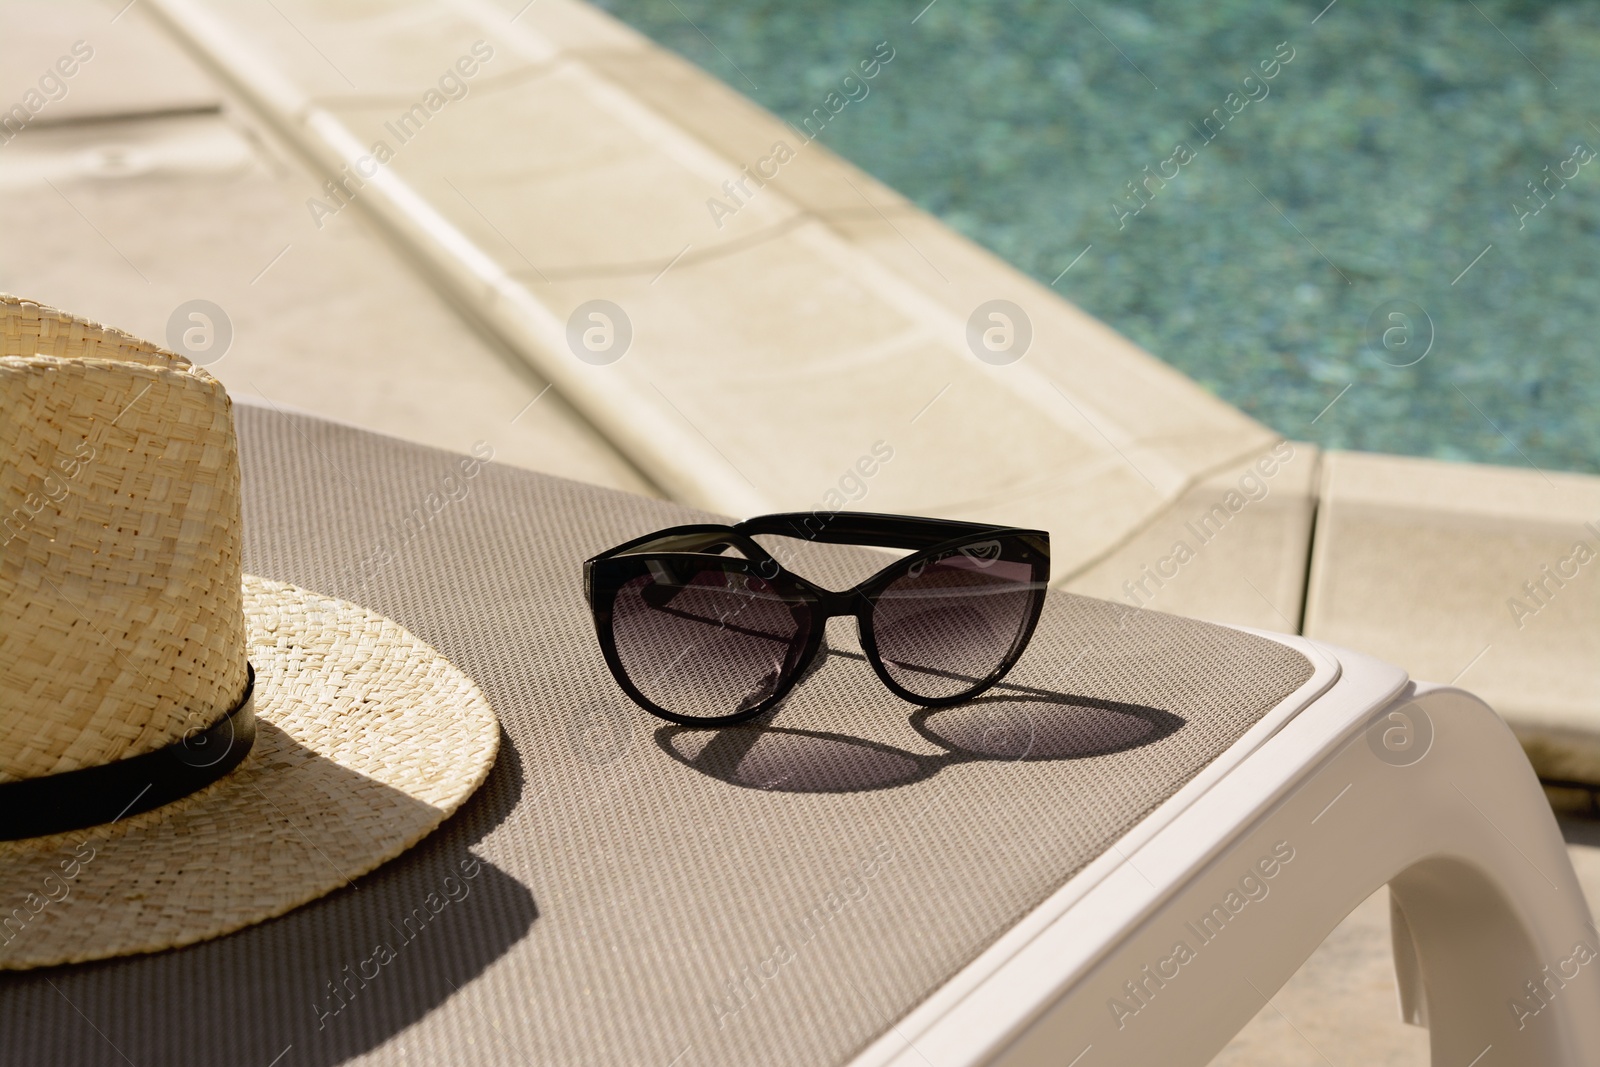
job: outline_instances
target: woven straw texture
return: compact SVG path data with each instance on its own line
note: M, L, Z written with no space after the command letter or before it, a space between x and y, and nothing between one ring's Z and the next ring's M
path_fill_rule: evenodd
M0 898L9 908L0 918L0 968L17 969L155 950L197 942L279 914L334 890L397 855L434 829L484 780L498 747L498 724L482 695L464 675L392 621L350 603L247 575L243 585L251 662L256 668L257 741L245 763L217 783L172 804L101 827L0 845ZM67 856L79 860L73 878L60 863Z
M437 647L481 686L499 711L509 742L484 787L434 835L356 884L271 922L173 953L0 978L0 1063L319 1064L824 1064L845 1062L1124 833L1311 676L1299 653L1262 637L1053 593L1035 641L1006 685L975 705L926 715L893 698L851 652L847 624L829 633L837 650L767 725L685 733L648 717L620 696L603 664L580 592L579 561L632 535L697 516L681 507L470 460L270 409L239 406L248 570L371 605ZM795 565L819 578L867 569L872 553L803 545Z
M33 777L116 760L158 748L215 719L237 702L245 685L237 456L227 394L215 379L174 354L40 305L0 295L0 583L0 781Z
M473 682L394 622L350 603L241 574L240 472L229 400L218 381L169 352L35 304L0 297L0 471L0 501L18 504L5 518L0 553L0 782L118 760L171 742L233 707L245 688L247 659L256 667L257 742L244 764L215 784L175 803L89 830L0 844L0 971L182 946L269 918L332 890L400 853L439 824L482 782L498 751L499 723Z

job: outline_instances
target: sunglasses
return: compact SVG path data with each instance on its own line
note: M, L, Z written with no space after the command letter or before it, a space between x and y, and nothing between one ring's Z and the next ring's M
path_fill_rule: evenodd
M909 702L934 708L971 699L1001 680L1020 657L1035 629L1049 580L1049 540L1047 532L967 522L841 511L824 520L813 512L760 516L735 525L697 524L664 529L617 546L584 562L585 589L605 661L624 692L641 707L671 722L691 726L722 726L749 720L781 702L819 657L829 617L855 616L865 657L888 689ZM775 535L820 542L909 550L907 554L847 591L827 590L783 568L754 536Z

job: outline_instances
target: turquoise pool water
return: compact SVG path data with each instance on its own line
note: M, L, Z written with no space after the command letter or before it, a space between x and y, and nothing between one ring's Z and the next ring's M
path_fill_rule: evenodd
M789 5L753 0L600 0L601 6L796 124L880 41L891 42L896 58L821 134L832 148L1246 411L1287 435L1337 447L1600 473L1600 157L1600 49L1600 5L1566 3L1321 1L1173 2L1116 6L1093 0L1025 2L815 0Z

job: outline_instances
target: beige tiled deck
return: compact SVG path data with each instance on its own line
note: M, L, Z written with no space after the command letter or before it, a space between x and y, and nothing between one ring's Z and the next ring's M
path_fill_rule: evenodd
M365 220L351 212L316 230L309 225L303 200L317 189L312 177L243 108L227 107L217 85L136 8L111 23L115 6L55 2L4 8L0 55L6 93L22 93L14 75L42 69L75 40L92 40L94 56L71 81L69 93L0 151L0 288L159 339L165 338L169 314L183 301L203 297L221 306L233 323L233 348L210 368L232 390L460 451L481 439L494 445L499 460L647 493L651 485L555 393L522 410L548 383L493 341L472 331Z
M38 86L45 72L74 72L60 79L64 88L43 95L49 100L35 118L35 129L83 119L218 110L223 99L214 82L191 63L183 60L161 29L143 18L117 18L117 7L74 0L7 0L3 7L5 35L0 36L0 109L8 110ZM55 66L64 57L82 61Z
M395 16L353 4L156 2L178 26L206 25L194 41L325 167L381 139L396 150L383 175L355 197L387 219L414 192L442 221L419 252L435 260L459 259L457 234L488 262L458 294L469 306L492 290L485 318L659 483L687 500L729 510L815 507L876 441L894 448L894 459L869 485L865 507L1011 520L1052 529L1062 579L1095 562L1205 479L1269 448L1275 436L1033 282L956 235L818 145L801 145L795 131L588 8L561 0L543 1L512 22L518 5L442 0ZM631 319L635 341L623 359L597 372L578 367L558 328L589 299L613 300ZM1034 338L1025 358L1001 367L981 362L966 346L967 319L982 301L1011 299L1031 318ZM401 146L394 136L398 114L481 39L493 50L463 98L447 104ZM779 140L800 155L718 228L705 200ZM1242 621L1281 626L1266 605L1252 605ZM634 432L648 416L671 445ZM260 65L284 82L251 74Z
M1171 508L1131 534L1122 544L1066 584L1073 591L1172 613L1252 624L1269 630L1298 632L1307 572L1312 521L1317 502L1319 449L1307 443L1284 441L1189 488Z

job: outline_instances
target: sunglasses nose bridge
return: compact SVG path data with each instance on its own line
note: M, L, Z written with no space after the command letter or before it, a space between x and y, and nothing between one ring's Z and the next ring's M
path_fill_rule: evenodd
M819 623L835 617L847 616L856 617L860 612L860 599L853 591L840 592L818 588L814 590L814 610Z

